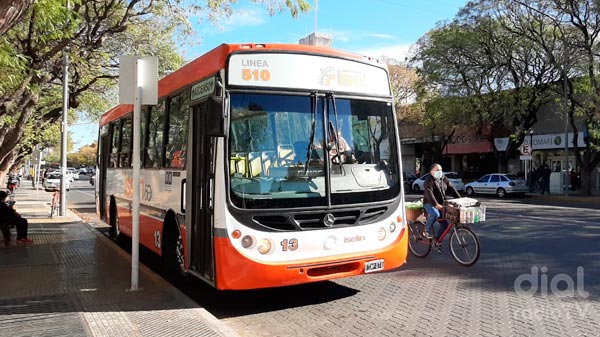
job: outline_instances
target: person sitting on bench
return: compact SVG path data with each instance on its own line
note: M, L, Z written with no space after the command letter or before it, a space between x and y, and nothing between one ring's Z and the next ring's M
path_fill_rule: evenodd
M33 241L27 238L28 224L27 219L23 218L10 206L6 202L7 193L4 191L0 191L0 225L4 237L4 241L5 245L9 245L11 235L9 227L14 224L17 230L17 243L33 243Z

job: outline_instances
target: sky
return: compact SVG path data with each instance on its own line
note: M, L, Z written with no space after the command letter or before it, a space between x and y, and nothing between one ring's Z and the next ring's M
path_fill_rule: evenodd
M411 46L415 44L420 37L435 27L438 22L452 19L460 8L466 4L468 0L318 0L315 20L315 0L308 0L312 8L309 12L300 15L295 19L286 11L271 16L263 6L241 0L236 7L237 11L230 17L215 24L205 23L196 24L195 28L200 39L199 43L193 46L186 45L182 51L186 60L190 61L209 51L223 43L298 43L299 40L315 31L332 36L332 48L344 50L378 58L384 56L404 61L408 54ZM91 143L97 138L98 130L97 123L69 126L75 144L74 150Z

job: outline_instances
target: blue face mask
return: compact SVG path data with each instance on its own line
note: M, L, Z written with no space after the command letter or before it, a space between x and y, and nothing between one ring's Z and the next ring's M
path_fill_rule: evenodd
M434 178L439 179L441 179L443 175L443 172L441 171L435 171L433 174Z

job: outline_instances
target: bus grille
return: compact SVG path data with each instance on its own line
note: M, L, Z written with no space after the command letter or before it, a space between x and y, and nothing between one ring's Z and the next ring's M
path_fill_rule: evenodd
M288 216L280 215L268 215L254 216L253 221L257 224L270 229L282 231L319 229L321 228L353 226L373 222L377 220L386 213L388 207L379 207L360 211L361 210L305 213L292 214ZM333 222L326 224L325 217L331 213Z

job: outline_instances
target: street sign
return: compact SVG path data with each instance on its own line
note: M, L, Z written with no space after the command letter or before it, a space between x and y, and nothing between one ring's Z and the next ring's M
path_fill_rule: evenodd
M521 155L531 155L530 147L529 144L527 144L523 143L520 148L520 151Z
M520 160L532 160L532 156L530 155L521 155L520 158Z

